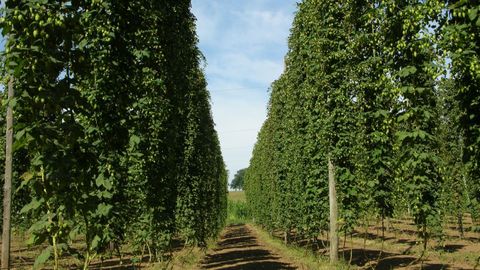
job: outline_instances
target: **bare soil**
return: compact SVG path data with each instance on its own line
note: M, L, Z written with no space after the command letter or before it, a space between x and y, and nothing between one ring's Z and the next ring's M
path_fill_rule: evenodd
M418 235L416 226L411 218L391 219L385 222L385 230L382 234L381 221L370 220L368 224L357 227L353 234L345 236L340 232L340 257L351 265L360 269L377 269L381 270L394 269L427 269L431 270L456 269L480 269L480 233L472 231L473 224L469 216L464 216L464 223L465 232L462 238L460 234L454 220L446 223L443 229L443 239L432 238L428 243L427 251L423 252L423 244ZM328 236L324 234L320 235L317 242L305 240L291 231L291 244L315 251L320 255L328 256L329 250ZM281 240L284 236L284 232L278 230L273 234Z
M222 234L217 248L208 253L201 264L201 269L230 270L293 270L298 268L290 263L270 249L264 244L260 242L258 238L249 227L249 225L231 225L226 228Z
M383 234L380 220L362 228L358 228L352 238L348 242L348 235L343 249L344 257L348 262L350 255L349 249L352 249L358 253L371 253L365 261L359 260L360 256L356 256L357 259L352 261L352 264L360 266L364 268L385 269L451 269L478 269L477 260L480 255L480 250L479 233L471 231L473 224L469 216L464 217L465 226L469 231L465 232L461 238L454 222L448 222L443 229L443 239L433 237L429 240L427 250L423 253L423 244L418 235L417 227L411 218L395 219L388 220L385 230ZM373 260L376 256L380 260Z

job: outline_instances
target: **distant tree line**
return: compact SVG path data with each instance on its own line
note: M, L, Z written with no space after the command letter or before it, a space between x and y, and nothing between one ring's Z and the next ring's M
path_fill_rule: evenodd
M236 190L243 190L244 184L245 173L247 169L248 168L246 168L238 170L230 184L230 188Z

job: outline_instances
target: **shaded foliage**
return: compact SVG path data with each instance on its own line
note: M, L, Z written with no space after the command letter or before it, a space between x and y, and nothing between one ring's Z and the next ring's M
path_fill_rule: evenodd
M140 247L147 245L154 255L161 256L170 246L173 238L179 237L190 244L204 244L207 238L215 236L225 224L227 176L211 114L209 95L201 66L203 57L198 49L194 18L190 1L60 1L8 0L4 10L1 25L4 36L8 36L2 67L3 75L14 77L16 97L15 104L15 156L22 161L15 165L22 204L22 211L14 211L15 219L28 214L31 237L29 243L33 245L50 243L37 260L38 267L49 258L54 258L56 269L58 258L64 253L73 253L69 245L80 235L84 235L86 248L83 252L84 268L112 242L120 244L128 240Z
M441 223L445 216L454 212L451 202L455 202L456 209L466 209L475 216L475 207L478 203L477 175L478 121L476 112L478 95L478 4L470 1L413 0L409 1L391 0L368 1L356 0L334 1L305 0L299 3L289 41L289 51L285 58L286 68L278 80L272 84L267 118L259 134L245 179L245 190L254 220L270 229L283 229L287 235L291 231L311 237L328 228L328 199L327 160L331 158L336 168L341 231L348 233L362 220L374 214L381 219L404 213L412 214L425 245L431 236L441 236Z

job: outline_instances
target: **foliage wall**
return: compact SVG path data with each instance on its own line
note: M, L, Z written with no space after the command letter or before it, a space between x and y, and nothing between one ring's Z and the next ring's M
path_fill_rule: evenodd
M331 159L336 169L340 232L351 233L354 226L373 216L384 218L406 214L413 215L421 237L426 241L430 237L441 235L441 225L446 216L468 212L478 221L479 182L478 165L479 128L480 120L478 83L480 78L479 59L480 6L473 1L411 0L382 0L376 1L348 0L336 1L304 0L299 3L289 40L289 50L285 58L286 67L279 79L272 84L267 118L259 134L245 179L245 189L248 202L256 221L268 228L295 232L306 237L313 237L328 229L328 180L327 161Z
M211 113L209 96L202 68L204 58L199 50L190 0L156 1L152 0L130 1L98 0L84 1L8 0L2 14L1 26L4 36L8 36L2 63L3 77L14 77L15 99L4 103L14 105L15 121L15 203L20 210L13 213L16 223L28 227L32 237L28 242L33 245L49 244L37 260L37 265L52 257L56 261L62 254L79 255L87 267L90 261L105 250L109 243L132 243L140 248L145 246L158 257L171 246L173 238L183 239L189 244L204 244L207 238L215 236L224 224L226 216L226 196L227 176ZM85 249L73 250L70 243L84 235Z

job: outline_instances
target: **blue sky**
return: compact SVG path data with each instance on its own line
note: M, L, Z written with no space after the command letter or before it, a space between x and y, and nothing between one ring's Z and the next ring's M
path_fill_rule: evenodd
M193 12L197 19L197 33L200 41L199 46L206 58L206 75L211 96L213 115L220 140L223 154L231 179L237 170L248 167L249 162L257 134L266 117L266 112L269 95L268 90L271 83L279 77L284 67L283 60L288 48L287 44L290 29L296 7L296 0L192 0ZM0 46L3 47L3 39L0 35ZM2 7L5 1L0 1Z
M296 7L296 0L192 0L193 12L197 19L197 32L200 42L199 47L207 59L206 75L211 96L213 115L219 137L224 158L231 178L237 170L248 167L249 162L257 134L266 118L266 114L270 84L280 76L284 67L284 57L288 49L288 38Z

